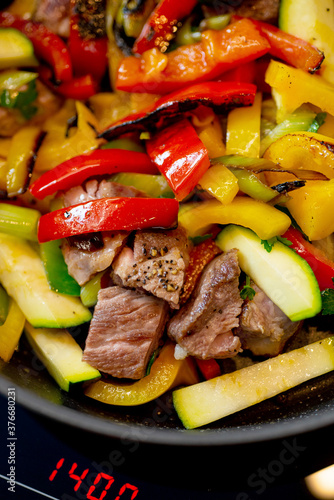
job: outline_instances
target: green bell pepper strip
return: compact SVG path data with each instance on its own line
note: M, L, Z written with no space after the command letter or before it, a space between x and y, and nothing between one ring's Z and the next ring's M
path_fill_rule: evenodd
M60 246L62 241L56 240L52 241L46 242L40 245L41 256L48 281L51 289L59 293L75 296L80 296L80 286L68 273L68 269L63 257L63 255Z

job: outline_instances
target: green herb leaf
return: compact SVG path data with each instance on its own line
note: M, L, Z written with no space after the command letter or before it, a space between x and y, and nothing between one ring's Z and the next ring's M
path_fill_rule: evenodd
M328 288L321 292L322 302L322 314L325 315L333 315L334 313L334 289ZM333 284L334 282L334 278L332 278Z
M279 241L284 244L288 246L292 246L292 242L286 238L280 236L276 236L272 238L271 238L268 240L261 240L261 244L263 244L265 249L268 253L270 253L274 245L277 241Z
M27 89L23 91L9 91L8 89L4 89L0 94L0 106L10 109L18 109L26 120L28 120L33 117L36 113L38 108L33 104L38 96L35 80L29 82Z
M240 297L244 300L248 298L250 300L252 300L254 297L256 292L255 291L250 285L250 277L248 276L246 276L246 282L241 291L240 292Z
M267 252L270 253L273 247L277 240L277 237L274 237L267 240L261 240L261 243L264 247Z

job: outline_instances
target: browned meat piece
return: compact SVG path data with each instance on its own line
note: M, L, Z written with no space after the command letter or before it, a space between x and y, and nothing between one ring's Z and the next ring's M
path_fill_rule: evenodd
M244 17L251 17L258 20L269 22L274 22L278 19L279 4L279 0L244 0L241 5L236 11L237 14Z
M36 100L33 102L37 109L36 113L30 120L26 120L18 109L11 109L3 107L0 107L0 136L5 137L11 137L24 126L31 125L40 125L50 116L58 110L61 102L60 98L55 96L47 87L38 80L36 80L36 87L38 95ZM18 90L22 91L26 90L27 86L23 86Z
M78 203L82 203L93 200L108 197L141 197L145 195L142 192L133 187L105 180L99 182L95 179L86 182L85 186L77 186L70 189L63 194L63 202L65 207L74 205Z
M244 349L249 349L254 355L276 356L281 352L287 340L297 331L302 322L292 322L279 307L274 304L271 300L255 283L250 283L256 293L253 299L244 303L240 320L240 326L237 331Z
M37 7L33 17L34 20L42 23L48 28L55 33L61 36L67 38L69 35L69 29L70 25L69 21L70 11L70 0L38 0Z
M238 353L241 347L239 338L233 334L233 329L239 326L239 316L243 302L238 288L240 271L237 258L237 250L232 250L227 253L218 256L208 264L190 299L176 314L169 323L167 331L168 335L180 345L188 354L201 359L232 357Z
M80 245L78 246L71 244L71 238L64 240L61 247L65 261L68 267L69 274L81 285L85 284L95 274L108 268L111 264L116 256L122 248L126 241L129 233L125 231L121 231L117 232L100 232L101 248L84 250ZM87 244L87 239L83 241Z
M245 17L251 17L255 19L272 23L276 22L278 18L279 4L279 0L227 0L219 2L213 2L212 6L208 3L207 5L203 5L203 9L206 13L208 17L218 14L223 14L230 13Z
M86 237L82 237L82 243L80 246L80 238L69 238L62 243L62 250L69 274L82 286L86 282L96 273L104 270L109 267L126 242L130 232L124 231L118 231L116 232L104 232L100 233L100 243L99 248L92 248L93 244L87 245L89 242ZM85 187L80 186L72 188L63 194L64 205L69 206L103 197L136 197L142 193L134 188L103 180L100 184L97 180L91 180L86 183Z
M115 377L137 379L142 378L145 374L147 364L152 354L157 347L164 330L167 319L168 306L164 301L155 297L142 294L136 291L115 286L99 290L98 300L91 323L84 351L83 359L101 371Z
M156 296L167 301L172 308L178 308L180 294L184 282L185 270L189 261L188 245L186 233L183 228L180 227L175 230L162 231L158 230L152 230L138 231L135 236L133 250L127 247L125 247L113 263L114 274L119 278L123 286L142 288Z

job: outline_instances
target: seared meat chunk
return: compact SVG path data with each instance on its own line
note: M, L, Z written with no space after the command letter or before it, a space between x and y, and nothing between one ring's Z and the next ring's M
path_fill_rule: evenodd
M240 7L236 9L236 14L245 17L251 17L258 20L269 22L273 22L277 21L278 17L279 7L279 0L244 0L240 6Z
M99 290L98 300L91 323L84 351L83 359L99 370L115 377L137 379L142 378L145 374L147 364L153 352L157 348L167 320L168 306L164 301L155 297L142 294L136 291L114 286Z
M189 257L187 235L183 228L180 227L174 230L148 230L136 232L133 249L125 247L115 260L113 264L114 275L119 279L123 286L141 288L167 301L172 308L178 308L180 293L184 282L185 270L189 261Z
M64 259L68 267L69 274L81 285L85 284L95 274L108 268L111 264L116 256L123 246L127 238L129 233L125 231L120 231L116 232L102 232L99 234L101 243L101 248L92 250L90 249L84 250L83 246L73 245L71 237L63 241L62 248ZM81 238L88 246L92 246L86 238Z
M100 248L96 248L92 251L92 245L85 245L88 243L86 236L82 236L82 245L77 244L80 238L75 237L75 244L73 243L74 238L69 238L62 243L62 250L69 274L81 285L87 282L96 273L104 270L109 267L126 242L130 232L124 231L100 232L100 239L101 243ZM69 206L88 201L105 197L136 197L141 195L142 193L134 188L111 182L104 180L100 183L96 180L90 180L83 186L73 187L63 194L64 205Z
M63 202L65 207L97 199L120 197L141 197L145 195L142 192L131 186L125 186L121 184L104 180L99 182L95 179L86 182L85 186L78 186L71 188L63 194Z
M214 258L205 269L190 299L176 314L169 323L167 330L168 335L192 356L202 359L232 357L238 353L241 347L239 338L233 334L233 329L239 326L239 316L243 302L240 296L239 288L239 280L240 270L237 258L237 250L233 249L227 253L222 254Z
M287 340L297 331L300 326L301 322L292 322L278 306L274 304L271 300L255 283L251 283L252 288L256 291L254 298L245 302L243 306L240 318L240 325L237 332L244 349L248 349L255 355L276 356L281 352Z
M38 0L36 10L33 17L34 20L42 23L49 29L62 37L68 37L69 35L70 21L69 23L70 11L70 0Z

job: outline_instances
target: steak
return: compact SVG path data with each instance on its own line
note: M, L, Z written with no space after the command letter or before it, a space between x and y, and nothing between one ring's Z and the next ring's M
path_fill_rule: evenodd
M214 258L206 267L190 299L175 315L169 322L167 330L168 335L182 347L188 354L201 359L234 357L241 349L240 340L232 331L239 326L239 317L243 301L240 296L239 287L239 280L240 270L237 258L237 250L233 249L227 253L222 254Z
M245 301L240 318L240 325L237 332L242 344L243 349L249 349L254 355L273 356L278 355L282 350L287 340L297 331L302 322L292 322L278 306L274 304L271 300L255 283L251 283L252 288L256 291L254 299Z
M184 283L185 271L189 261L188 241L186 233L183 228L179 227L177 229L164 231L158 230L151 230L137 231L134 240L133 250L129 247L125 247L113 263L114 274L123 286L134 288L141 288L154 295L167 301L172 308L177 309L179 306L179 297Z
M167 319L168 307L164 301L155 297L143 294L137 291L115 286L99 290L97 306L96 304L84 350L83 359L99 370L115 377L120 378L141 379L145 374L146 368L152 354L157 347L164 330Z
M68 267L69 274L81 285L85 284L95 274L108 268L112 263L115 257L120 251L124 245L130 233L126 231L100 232L100 248L92 250L93 245L87 245L88 241L86 235L81 237L82 245L79 244L80 237L70 237L63 241L62 246L62 250L65 261ZM137 197L142 195L142 192L134 188L111 182L104 180L100 182L96 180L90 180L83 186L77 186L70 189L63 194L63 198L64 206L70 206L96 199L100 199L106 197ZM93 239L96 235L90 235Z

